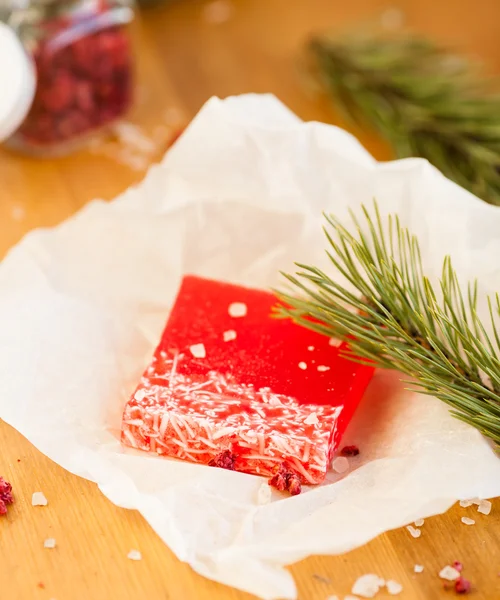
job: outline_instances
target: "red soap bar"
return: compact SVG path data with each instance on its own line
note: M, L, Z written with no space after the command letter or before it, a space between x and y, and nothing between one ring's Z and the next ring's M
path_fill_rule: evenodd
M185 276L159 346L137 389L125 407L122 429L122 441L127 445L160 454L270 477L278 473L293 473L303 483L319 483L324 479L334 452L373 374L373 369L344 359L339 354L341 348L331 344L329 338L295 325L292 321L271 318L271 310L278 300L272 293L192 276Z

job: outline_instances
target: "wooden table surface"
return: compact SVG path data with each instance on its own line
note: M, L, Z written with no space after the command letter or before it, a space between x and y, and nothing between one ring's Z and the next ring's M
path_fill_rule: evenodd
M331 0L235 0L227 22L211 23L201 2L187 0L146 10L134 29L138 61L138 98L129 120L155 142L145 155L134 158L111 142L59 160L32 160L0 150L0 256L32 228L57 224L95 197L110 199L144 176L143 166L160 158L176 128L191 118L211 95L225 96L245 92L273 92L305 120L321 120L344 125L324 97L304 87L297 65L304 42L313 31L342 26L359 20L378 19L397 24L401 17L414 28L482 59L491 73L500 72L500 48L498 44L499 0L354 0L348 3ZM251 596L201 578L179 562L137 513L116 508L100 494L95 485L70 475L47 459L7 425L0 422L0 473L13 483L17 501L0 522L0 596L2 600L205 600L243 600ZM437 574L441 567L457 559L466 564L465 576L473 581L476 600L500 599L500 502L495 502L491 516L481 516L472 508L457 508L425 522L420 539L413 539L405 529L386 533L362 548L339 557L313 557L291 567L302 600L324 600L334 593L343 599L358 576L371 572L402 582L404 589L400 597L405 600L450 598L455 592L445 591ZM378 159L390 158L389 148L365 131L354 132ZM31 493L42 489L51 503L41 510L31 506ZM141 563L127 560L129 549L138 547L144 555ZM56 550L44 550L42 541L49 537L57 538ZM460 523L461 515L476 517L476 525L468 527ZM423 574L413 574L415 562L426 566ZM218 5L220 15L225 5Z

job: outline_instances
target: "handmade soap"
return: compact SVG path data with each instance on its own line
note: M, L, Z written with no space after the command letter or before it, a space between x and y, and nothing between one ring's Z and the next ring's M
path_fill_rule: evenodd
M185 276L158 347L136 390L125 407L122 428L123 444L167 456L269 477L276 488L298 493L301 484L318 484L324 479L334 452L373 374L373 369L344 359L339 354L340 348L328 338L298 326L289 320L271 318L271 310L277 298L268 292L192 276Z

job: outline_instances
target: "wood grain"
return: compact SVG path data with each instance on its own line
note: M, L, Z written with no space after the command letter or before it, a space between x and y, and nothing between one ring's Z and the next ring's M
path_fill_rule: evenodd
M386 8L401 9L408 25L483 60L489 72L500 72L500 50L498 43L500 4L497 0L403 0L398 1L370 0L342 3L329 0L238 0L233 3L234 11L229 21L215 25L203 19L203 3L185 0L145 11L134 31L138 61L138 101L129 119L152 135L160 124L167 124L165 135L151 161L160 159L173 128L193 116L210 95L223 96L245 92L273 92L303 119L327 121L345 126L326 98L305 86L298 68L302 47L313 31L339 27L361 20L378 19ZM0 524L0 597L11 600L117 600L203 600L245 600L250 596L199 577L175 558L136 512L116 508L101 495L95 485L68 474L37 451L13 429L0 422L0 473L13 482L17 501ZM495 502L493 512L487 517L457 506L446 514L426 521L421 538L413 540L405 529L386 533L359 550L337 557L312 557L291 568L302 600L325 600L330 595L345 596L358 576L371 571L403 583L402 600L446 599L455 594L444 589L436 573L446 564L458 559L466 563L465 575L474 582L474 599L485 600L500 598L500 502ZM33 160L0 150L0 176L3 200L0 204L0 256L32 228L54 226L94 198L110 199L142 178L144 172L132 170L115 157L86 151L58 160ZM352 130L378 159L391 158L387 146L368 132ZM48 507L31 507L31 494L41 489L50 501ZM125 557L132 547L141 550L144 560L135 563ZM49 536L57 539L57 549L45 551L42 541ZM468 527L459 522L462 515L476 517L476 525ZM426 566L422 575L412 573L415 562ZM164 114L178 112L177 124Z

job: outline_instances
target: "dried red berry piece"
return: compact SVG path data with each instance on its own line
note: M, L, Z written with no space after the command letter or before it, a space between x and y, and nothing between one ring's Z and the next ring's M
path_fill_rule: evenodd
M6 481L3 477L0 477L0 502L5 506L5 512L2 512L2 508L0 505L0 514L6 514L7 510L6 506L12 504L14 500L12 493L12 487L10 483Z
M340 455L346 457L351 457L359 455L360 452L358 447L354 445L350 445L343 447L340 452Z
M0 516L7 514L7 506L4 501L0 499Z
M213 466L230 470L235 470L235 461L236 457L229 450L225 450L219 454L207 464L210 466Z
M467 580L462 577L459 577L455 582L455 590L457 594L466 594L470 592L471 588L471 583Z
M452 563L452 567L454 568L459 572L461 572L463 569L463 564L459 561L455 561Z
M292 495L297 495L301 493L301 484L300 479L284 462L279 467L275 475L268 480L269 485L280 491L287 491Z

